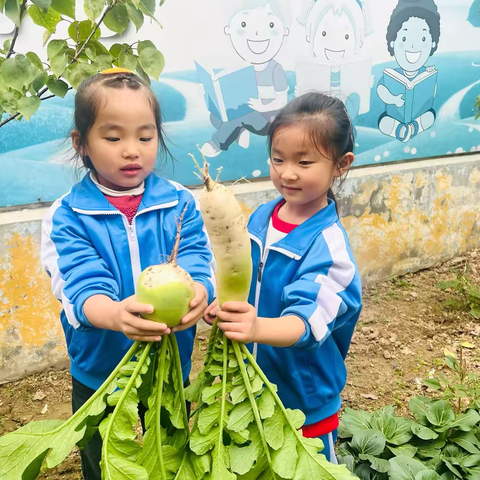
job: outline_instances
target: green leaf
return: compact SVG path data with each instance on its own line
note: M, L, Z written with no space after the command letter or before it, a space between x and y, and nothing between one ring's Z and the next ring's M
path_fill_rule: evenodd
M93 23L89 20L85 20L80 22L77 21L72 23L68 28L68 34L73 41L77 42L85 42L89 37L94 29L96 28L97 24ZM101 34L101 29L97 28L94 33L91 40L98 40Z
M49 78L47 82L47 86L50 92L55 95L59 97L64 98L68 91L68 86L65 82L61 80L57 80L52 77L50 78Z
M388 445L387 444L387 448L396 456L401 456L399 455L407 456L411 458L413 458L417 452L417 447L414 446L409 444L406 444L395 447Z
M471 467L480 466L480 454L472 454L474 455L470 455L467 457L462 461L462 465L465 467Z
M264 430L265 438L268 444L272 449L277 450L283 446L284 440L284 428L285 418L283 413L280 408L276 405L274 414L270 417L265 420L264 424Z
M462 475L458 469L450 462L446 459L444 457L443 461L444 463L447 467L456 477L461 479L463 478Z
M437 480L441 478L439 474L436 472L432 470L425 470L420 472L415 476L415 480Z
M17 111L17 103L21 96L20 92L13 91L15 92L0 92L0 105L4 111L10 114L10 115L14 115Z
M205 436L201 434L200 430L194 430L191 436L190 441L190 449L198 455L203 455L213 448L216 443L217 443L219 435L219 426L211 428Z
M351 447L358 453L374 455L374 456L379 455L384 451L386 444L386 439L382 432L375 430L372 429L368 430L357 431L354 435L352 440L350 443Z
M427 410L426 415L428 420L432 425L440 427L444 427L450 423L455 419L455 415L449 402L442 400L438 400L429 404Z
M261 419L266 419L270 417L274 414L275 405L275 401L273 395L270 390L266 388L257 401L258 406Z
M95 21L102 13L105 6L105 0L85 0L84 3L84 10L89 19L93 21Z
M249 434L250 441L247 446L239 446L232 444L229 449L231 465L232 471L241 475L245 474L251 470L254 463L262 452L263 451L263 447L260 433L256 425L252 424L249 428L250 436Z
M210 405L215 402L216 397L218 397L222 390L222 383L217 383L213 385L204 389L202 395L202 401Z
M59 13L67 16L73 19L75 19L75 0L52 0L51 4L51 8L52 8Z
M413 433L421 439L424 440L430 440L438 438L438 433L437 433L429 428L419 424L412 424L411 429Z
M231 430L235 432L239 432L246 429L250 423L254 420L254 415L252 407L249 400L245 400L244 402L235 406L230 415L227 427Z
M40 98L36 96L30 96L28 97L23 97L18 101L17 105L17 109L19 113L23 115L28 121L33 114L37 111L40 106L41 102Z
M30 61L33 66L43 71L44 67L42 62L36 53L32 52L28 52L26 55L26 56Z
M390 464L388 460L383 459L370 455L360 454L359 457L362 460L369 461L372 469L380 473L386 473L388 472L390 468Z
M423 383L428 387L434 390L438 390L441 389L441 385L439 381L437 379L433 378L426 378L428 379L424 379Z
M48 43L47 48L47 55L50 60L58 54L65 48L67 48L67 42L64 40L52 40Z
M219 422L219 418L221 411L221 402L215 402L208 407L203 409L200 413L198 419L198 427L200 431L203 435L207 434L214 425Z
M142 51L143 50L147 48L152 48L156 49L156 46L149 40L142 40L144 41L139 41L137 45L137 51L139 55Z
M471 432L461 432L454 435L449 439L464 449L468 452L472 454L480 454L479 445L480 447L480 440Z
M136 69L136 72L148 86L149 85L151 84L150 78L146 73L141 67L138 63Z
M344 465L335 465L328 462L324 456L318 453L319 445L319 439L304 439L297 443L298 462L293 480L333 479L338 480L346 480L355 478Z
M284 440L282 448L272 453L272 462L274 471L283 478L288 479L292 479L295 472L298 455L296 445L297 447L297 438L294 431L286 426L284 429L285 440Z
M351 437L356 431L360 431L371 428L371 419L372 415L362 410L356 411L350 408L346 408L341 420L343 427L346 431L350 432Z
M47 83L48 77L47 73L42 71L37 76L33 82L32 86L33 86L34 91L38 93L42 87Z
M105 26L118 34L122 34L127 27L129 23L129 19L126 7L123 5L116 5L106 14L104 21Z
M136 28L137 33L142 26L143 26L144 20L144 16L142 12L133 5L127 2L126 6L127 10L127 14L130 20L132 21Z
M29 87L38 74L38 69L34 67L26 56L18 54L5 60L0 67L0 75L5 85L14 89L22 93L23 87Z
M389 460L390 464L389 478L392 480L415 480L417 474L424 471L429 469L419 461L409 457L403 456L399 456L393 458Z
M156 4L155 0L133 0L134 5L138 8L146 15L152 18L153 19L155 18L154 13L155 15Z
M454 421L446 426L437 430L440 432L446 431L448 429L456 427L463 431L470 431L476 424L480 422L480 414L476 411L470 408L466 413L457 415Z
M123 52L121 52L118 58L118 64L120 68L125 68L129 70L134 71L137 65L137 59L134 55Z
M41 465L44 460L46 468L52 468L60 464L71 451L76 444L81 442L83 438L88 437L95 431L94 426L100 419L105 409L105 395L113 392L116 387L115 377L120 367L127 362L138 348L138 342L136 342L127 353L119 365L107 380L77 412L65 422L56 420L34 421L19 429L0 438L0 478L27 478L24 472L28 471L28 478L35 478L38 474Z
M231 396L231 400L233 404L237 404L243 402L247 397L247 392L246 387L244 383L234 387L230 395Z
M20 6L18 0L6 0L5 5L4 11L6 16L13 22L14 22L17 27L20 26Z
M418 397L411 398L409 401L410 408L416 419L423 425L428 425L428 421L427 416L428 406L432 401L426 397L420 396L416 396Z
M68 67L67 72L67 78L71 86L76 89L87 79L97 73L97 69L91 65L87 64L73 63Z
M49 31L45 29L45 31L43 33L43 41L42 46L45 46L52 35L52 32Z
M58 55L57 55L50 60L50 66L53 73L57 78L61 77L65 70L67 66L68 61L66 56L62 54Z
M109 53L105 53L97 56L93 62L92 62L94 66L98 71L102 71L111 68L113 59L111 55Z
M165 65L165 60L163 54L157 50L150 47L142 50L139 56L139 62L141 66L146 73L157 81Z
M51 8L48 9L46 13L43 13L37 6L33 5L28 8L28 13L34 23L39 26L44 27L48 32L53 33L56 31L56 25L60 22L61 18L60 14Z
M371 427L382 432L388 440L394 436L396 431L395 417L391 416L391 414L377 412L371 419ZM408 437L405 441L409 441Z
M197 478L203 478L205 474L210 472L211 468L211 457L209 453L200 456L198 455L192 454L190 458Z
M32 3L38 7L43 13L46 13L50 6L52 2L52 0L32 0Z
M228 460L228 456L225 448L221 445L216 445L212 453L212 471L209 477L210 479L235 480L236 476L227 470Z

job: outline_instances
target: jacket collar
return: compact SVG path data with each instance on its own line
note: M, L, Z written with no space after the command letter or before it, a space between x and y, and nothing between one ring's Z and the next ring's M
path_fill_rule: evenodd
M297 227L280 241L275 243L269 248L276 250L293 258L301 258L306 252L319 234L339 220L335 207L335 202L328 198L328 205ZM266 204L251 217L248 228L251 237L263 250L271 217L276 206L283 201L283 197L280 197Z
M94 183L90 177L88 172L79 184L74 186L69 197L69 204L72 209L78 211L92 214L111 213L116 213L117 209L110 203ZM169 207L177 204L179 200L178 194L176 188L168 181L152 173L145 179L145 190L137 213L139 213L144 210Z

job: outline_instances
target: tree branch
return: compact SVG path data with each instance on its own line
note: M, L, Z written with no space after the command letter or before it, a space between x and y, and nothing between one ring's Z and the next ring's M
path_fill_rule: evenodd
M95 34L99 27L103 22L108 12L116 5L118 0L114 0L109 4L96 24L94 28L87 39L68 65L70 65L77 60ZM21 115L18 111L17 113L0 122L0 128L13 120ZM49 89L45 86L36 94L42 100L46 100L54 97L56 95L51 95L45 98L41 98L43 94ZM11 44L9 54L7 55L7 59L13 52L13 47L15 42L18 35L18 27L16 27L14 37ZM26 4L27 0L23 0L21 9L24 9ZM21 10L20 19L23 14Z
M14 32L14 36L13 36L9 50L7 54L6 59L10 58L14 52L14 47L19 33L20 27L21 26L16 26ZM23 0L20 10L20 15L19 17L21 22L26 6L27 0Z

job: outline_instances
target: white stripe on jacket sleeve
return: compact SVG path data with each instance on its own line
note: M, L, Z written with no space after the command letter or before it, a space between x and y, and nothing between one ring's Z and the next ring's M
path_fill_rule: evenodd
M51 288L54 296L62 303L68 322L76 329L81 325L76 318L73 311L73 306L63 292L65 282L62 277L58 264L59 255L54 242L51 237L53 226L53 217L57 209L61 206L63 198L68 194L55 201L49 210L42 223L41 254L41 258L42 266L50 276L51 280Z
M355 266L350 258L345 239L342 229L336 223L323 231L323 236L332 259L333 263L330 268L327 275L320 274L316 277L315 282L321 285L316 300L317 307L308 321L316 341L321 341L328 332L328 326L334 321L337 316L342 300L338 294L346 289L352 281L355 275Z

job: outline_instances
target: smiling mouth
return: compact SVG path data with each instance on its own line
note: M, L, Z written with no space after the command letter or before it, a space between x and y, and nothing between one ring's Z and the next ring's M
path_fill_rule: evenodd
M247 44L249 48L254 54L258 54L259 55L265 53L269 47L270 41L268 38L267 40L259 41L247 40Z
M336 51L325 48L325 55L327 59L327 60L332 61L339 60L343 58L345 54L345 50Z
M294 191L298 191L302 189L298 187L296 187L284 185L282 187L288 190Z
M420 58L422 53L421 51L417 52L413 52L407 51L405 53L406 59L410 64L414 64L417 63Z

